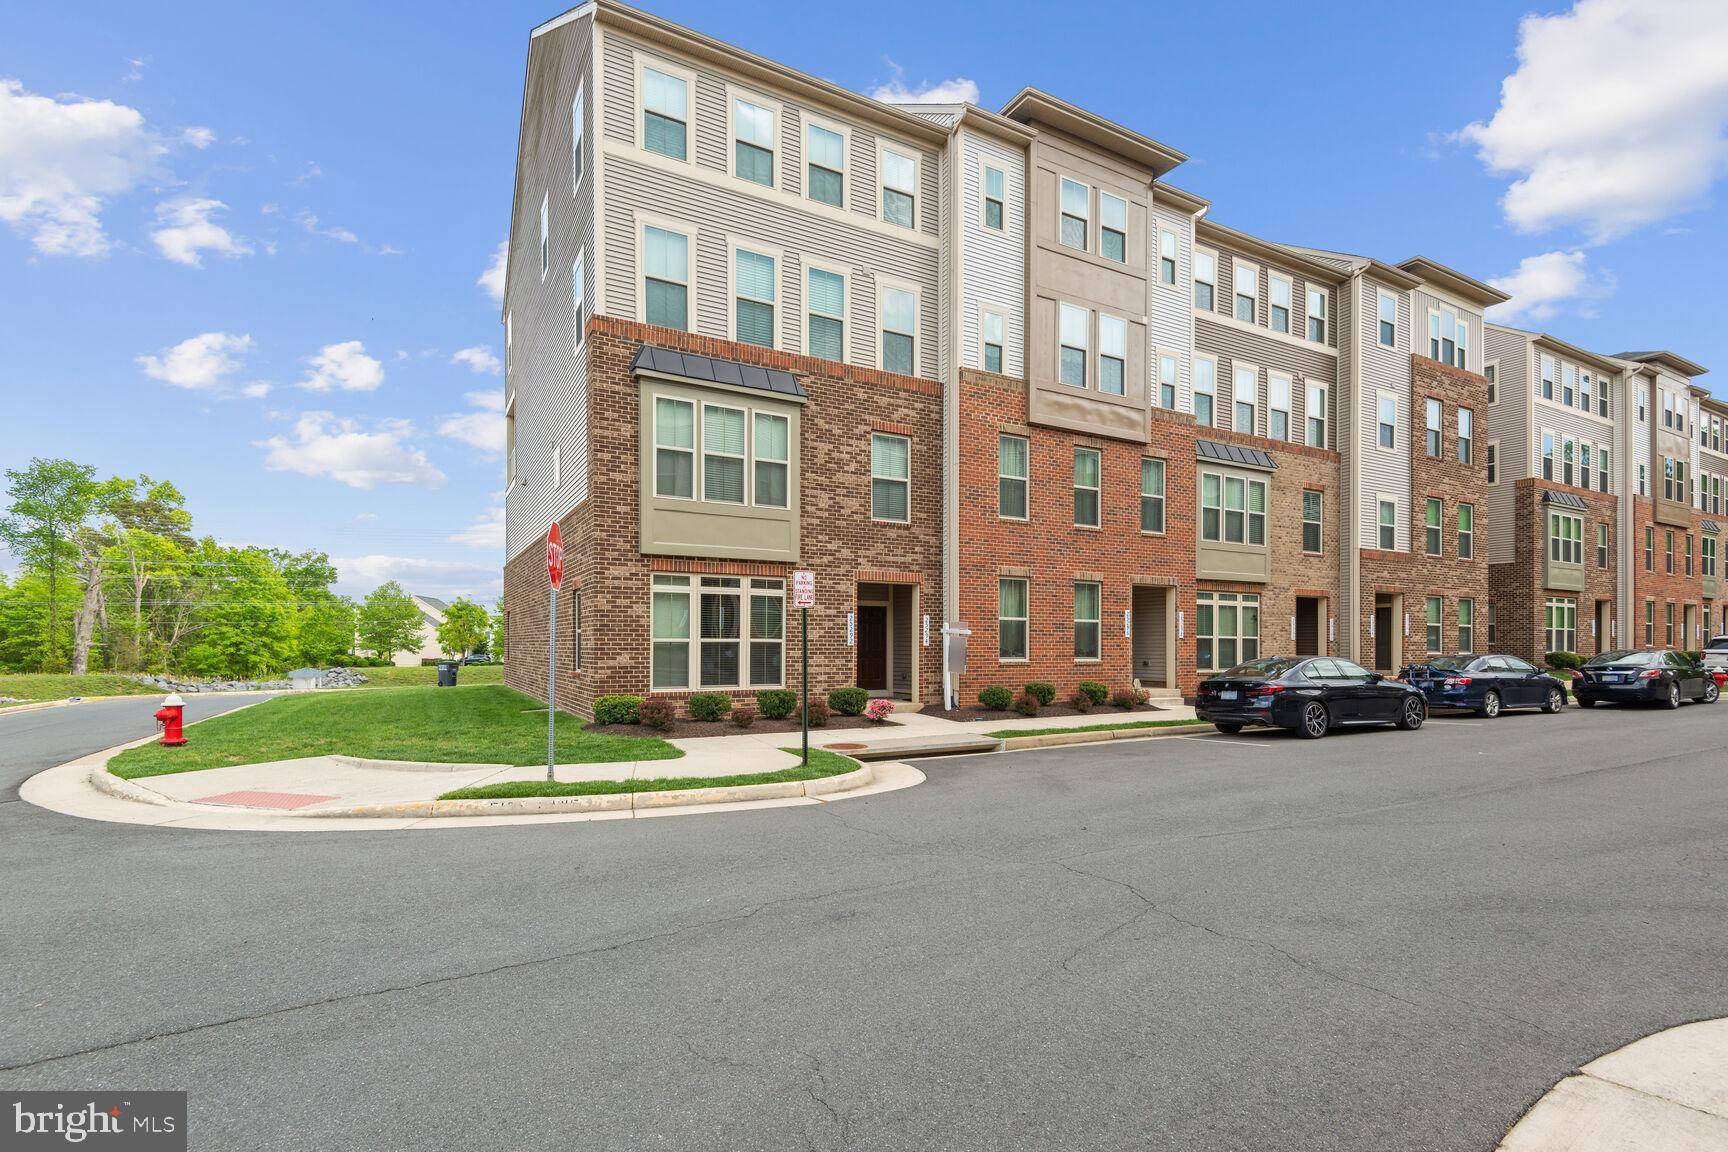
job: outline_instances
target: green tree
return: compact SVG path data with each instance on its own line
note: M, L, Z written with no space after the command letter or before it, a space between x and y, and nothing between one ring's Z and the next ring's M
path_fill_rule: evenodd
M351 599L326 592L303 600L299 606L298 644L299 648L298 663L310 666L328 666L334 657L350 653L354 649L357 620L356 606Z
M504 661L506 654L506 631L504 602L501 597L496 603L493 614L493 630L489 646L489 654L494 661Z
M289 586L268 552L259 548L224 548L209 539L201 542L195 561L204 574L193 637L185 657L185 669L199 675L266 676L284 671L297 651L298 615Z
M436 632L441 651L451 658L465 657L485 643L491 627L491 621L485 607L459 596L445 610L443 620Z
M76 562L73 536L88 523L100 494L94 468L68 460L34 458L24 470L7 469L8 514L0 518L0 538L17 560L46 572L46 652L39 666L50 671L58 668L60 610L63 576Z
M364 599L358 613L358 633L360 646L385 659L392 659L396 653L419 647L422 616L420 609L396 581L389 581L377 588Z

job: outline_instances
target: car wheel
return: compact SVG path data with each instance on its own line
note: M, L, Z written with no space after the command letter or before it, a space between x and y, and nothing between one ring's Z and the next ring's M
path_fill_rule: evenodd
M1681 697L1680 688L1678 682L1673 682L1668 686L1664 706L1672 711L1681 707Z
M1244 725L1232 723L1218 723L1214 725L1218 731L1227 735L1235 735L1240 733Z
M1554 714L1560 712L1564 706L1564 693L1557 687L1549 688L1543 708L1544 713Z
M1496 690L1489 690L1484 697L1483 703L1478 714L1489 719L1497 718L1501 715L1502 707L1501 695Z
M1426 704L1420 697L1412 696L1403 701L1396 726L1402 730L1413 731L1421 727L1426 718Z
M1711 704L1716 702L1719 696L1719 688L1713 678L1706 680L1704 695L1699 699L1699 703Z
M1316 739L1326 735L1330 727L1330 714L1325 705L1318 701L1311 701L1303 709L1300 723L1296 730L1297 734L1303 738Z

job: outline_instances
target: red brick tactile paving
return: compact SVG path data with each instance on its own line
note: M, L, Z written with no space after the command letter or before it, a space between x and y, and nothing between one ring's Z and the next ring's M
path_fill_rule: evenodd
M324 795L242 790L194 799L193 803L289 810L295 810L339 798L331 795Z

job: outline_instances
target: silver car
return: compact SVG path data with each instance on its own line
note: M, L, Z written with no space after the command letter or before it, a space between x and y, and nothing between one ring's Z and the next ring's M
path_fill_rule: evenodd
M1723 670L1728 672L1728 636L1717 636L1710 639L1705 645L1702 653L1704 666L1711 671Z

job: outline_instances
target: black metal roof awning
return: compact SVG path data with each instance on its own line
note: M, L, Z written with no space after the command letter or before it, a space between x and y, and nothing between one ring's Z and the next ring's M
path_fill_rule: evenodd
M1722 529L1720 524L1712 520L1704 519L1700 521L1700 530L1706 534L1716 535L1721 533Z
M1543 490L1543 504L1553 504L1582 511L1588 511L1588 506L1582 497L1572 493Z
M1276 463L1269 453L1262 450L1201 439L1196 442L1198 458L1215 460L1230 464L1269 471L1277 470Z
M792 373L732 361L686 353L662 347L643 345L631 362L631 372L643 371L696 383L716 384L753 389L791 398L806 399L808 395Z

